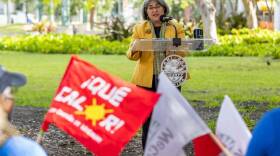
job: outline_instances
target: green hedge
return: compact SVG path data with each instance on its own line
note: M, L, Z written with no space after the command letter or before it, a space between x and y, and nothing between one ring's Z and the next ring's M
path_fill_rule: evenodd
M71 53L78 54L82 53L101 54L124 54L127 50L129 46L130 39L129 38L122 41L109 41L102 38L98 36L90 35L80 35L52 34L47 34L45 35L30 35L10 37L4 37L0 38L0 50L24 51L28 52L41 53L64 53L66 54ZM194 56L267 56L275 58L280 58L280 33L275 32L267 30L255 29L256 30L244 29L238 29L240 30L233 29L230 35L219 36L220 44L212 46L208 49L202 52L193 53Z
M248 44L230 45L221 45L217 46L217 45L210 47L207 51L203 52L193 53L194 56L260 56L265 57L280 58L280 45L270 44L261 44L257 43L259 44L246 45Z
M193 55L198 56L258 56L267 57L280 58L280 33L275 32L268 30L255 29L255 30L246 29L242 29L238 30L234 29L233 31L232 29L231 35L227 35L221 36L219 38L220 44L212 46L210 48L203 52L193 53Z
M3 50L21 51L41 53L63 53L67 54L72 53L77 54L81 53L104 54L124 54L128 48L129 42L129 38L121 42L119 41L113 41L113 42L105 40L98 36L90 35L77 35L55 34L47 34L45 35L30 35L11 37L4 37L0 39L0 49Z

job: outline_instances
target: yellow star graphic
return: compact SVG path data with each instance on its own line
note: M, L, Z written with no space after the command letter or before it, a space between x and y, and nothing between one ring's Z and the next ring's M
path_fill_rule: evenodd
M75 114L80 115L85 115L85 119L88 120L92 120L92 125L95 126L97 121L104 119L106 114L111 113L114 111L111 109L105 109L105 104L97 105L96 99L93 99L92 101L92 105L85 106L85 110L83 111L76 111Z

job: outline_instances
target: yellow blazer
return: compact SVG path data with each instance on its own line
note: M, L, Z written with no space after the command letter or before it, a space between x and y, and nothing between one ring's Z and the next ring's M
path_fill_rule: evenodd
M126 54L128 58L128 59L132 60L137 61L132 77L132 83L133 83L139 86L151 88L152 86L153 68L154 54L151 52L146 52L134 51L132 52L130 47ZM152 31L150 27L150 25L148 21L141 21L141 22L135 25L133 29L132 39L132 43L135 39L152 39L153 37ZM168 24L166 28L165 34L165 38L174 38L175 36L175 30L173 26L169 24ZM175 21L171 22L176 26L179 38L185 38L185 35L184 30L182 25ZM176 54L184 57L186 53L182 52L176 52Z

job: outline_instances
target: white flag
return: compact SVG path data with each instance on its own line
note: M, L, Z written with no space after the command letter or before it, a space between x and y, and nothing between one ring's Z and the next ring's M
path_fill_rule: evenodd
M149 130L144 156L181 156L185 155L182 147L192 140L197 137L211 132L207 126L191 106L184 98L177 89L162 72L159 77L159 84L157 92L161 94L161 96L153 112L151 123Z
M222 104L217 122L216 130L216 134L221 141L229 150L234 156L241 156L245 155L247 148L249 142L251 138L251 134L248 128L243 120L241 116L238 112L230 98L226 95Z

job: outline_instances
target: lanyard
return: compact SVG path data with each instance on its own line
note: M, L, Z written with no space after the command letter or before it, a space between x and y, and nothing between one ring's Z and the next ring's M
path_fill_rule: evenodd
M153 69L154 75L159 75L161 71L161 64L163 60L166 56L166 52L162 52L162 51L160 52L155 50L154 53ZM166 25L166 22L162 23L160 31L160 37L158 38L163 39L165 38ZM149 21L150 27L151 27L151 31L153 36L153 39L156 39L157 38L155 32L153 24Z

